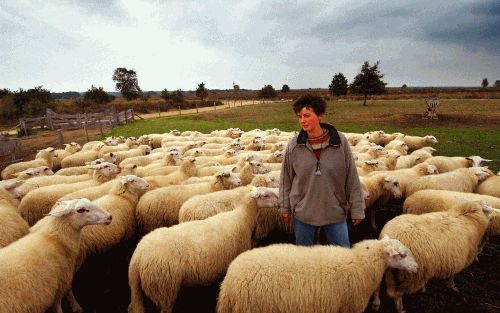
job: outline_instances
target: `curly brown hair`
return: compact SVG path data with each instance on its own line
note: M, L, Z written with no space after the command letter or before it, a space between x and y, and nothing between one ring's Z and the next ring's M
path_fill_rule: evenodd
M310 94L305 94L297 99L293 104L293 109L296 114L297 114L305 107L311 108L315 113L317 115L321 115L325 113L326 107L326 102L322 97Z

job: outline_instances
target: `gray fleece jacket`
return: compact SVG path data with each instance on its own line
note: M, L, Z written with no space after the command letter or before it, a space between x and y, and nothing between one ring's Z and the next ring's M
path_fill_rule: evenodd
M340 222L346 220L347 213L350 209L352 219L364 219L364 205L359 178L348 142L344 135L340 133L331 125L322 123L321 127L328 129L330 133L330 139L328 143L323 145L319 161L316 157L311 146L307 140L307 133L303 130L289 142L287 147L282 165L279 195L280 208L283 213L292 213L293 217L307 224L319 226Z

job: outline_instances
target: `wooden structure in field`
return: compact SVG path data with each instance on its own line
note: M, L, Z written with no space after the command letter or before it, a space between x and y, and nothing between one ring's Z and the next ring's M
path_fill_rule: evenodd
M20 146L19 139L0 136L0 169L2 169L9 164L19 161L23 159L18 159L20 152Z
M440 102L438 98L428 98L424 100L427 106L427 110L424 114L422 118L434 119L438 119L437 113L436 112L436 108L439 106Z
M107 111L97 113L69 114L60 114L56 113L50 109L46 109L46 113L43 117L29 118L20 118L20 123L21 129L27 134L30 129L37 128L53 130L62 129L70 129L89 128L106 126L113 127L122 124L126 124L134 121L134 112L132 108L121 112Z

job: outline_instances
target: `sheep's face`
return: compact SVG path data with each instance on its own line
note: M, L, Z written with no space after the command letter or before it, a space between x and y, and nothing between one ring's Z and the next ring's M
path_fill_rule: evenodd
M268 166L259 161L250 161L249 163L251 164L253 171L254 174L264 174L269 172L270 170Z
M232 149L235 150L242 150L244 149L244 145L239 141L237 141L232 143L228 146Z
M281 142L276 142L274 146L275 146L275 150L278 151L283 151L285 148L285 143Z
M194 149L192 153L192 156L196 157L201 156L205 156L205 152L203 150L199 149Z
M386 261L389 267L407 271L411 273L416 273L418 269L418 265L412 252L398 240L389 238L386 234L381 240L384 246L384 250L386 254Z
M116 165L111 163L105 162L100 164L99 163L100 169L97 170L102 173L104 176L109 177L113 177L120 173L121 172L120 168Z
M428 175L438 174L439 172L436 166L434 165L427 165L426 171Z
M225 189L231 189L235 187L237 187L241 185L241 181L239 177L235 175L232 171L222 171L216 175L217 179L221 180L222 184L223 185Z
M438 142L438 140L433 136L425 136L425 142L429 144L437 144Z
M55 217L64 217L66 216L70 219L71 223L75 228L80 229L86 225L103 224L109 225L112 220L112 216L108 212L98 205L85 198L77 199L58 202L48 215Z
M491 171L490 171L486 168L485 168L480 167L475 169L475 174L478 178L479 181L482 181L486 179L487 178L492 175Z
M225 151L224 155L227 159L228 158L235 156L237 152L236 151L232 149L227 149L229 150Z
M137 167L139 167L135 164L128 164L123 167L121 172L122 174L131 175L135 175Z
M251 192L251 197L255 199L257 204L258 209L259 208L269 208L278 207L278 192L277 188L258 187L254 187Z
M491 160L485 159L479 156L469 156L471 157L466 157L467 161L468 160L471 167L479 167L485 165L485 162L491 162Z
M398 181L396 177L392 176L389 176L385 178L384 183L384 189L389 191L392 195L394 198L398 199L402 197L402 193L399 182Z
M19 179L28 179L33 177L40 176L42 172L37 168L30 168L28 169L18 173L14 174L15 177Z
M145 191L149 189L150 187L148 183L143 179L137 176L133 175L125 175L127 176L122 176L120 180L122 185L126 186L127 188L136 190Z
M284 158L284 153L281 151L277 151L273 153L274 157L277 162L282 162Z

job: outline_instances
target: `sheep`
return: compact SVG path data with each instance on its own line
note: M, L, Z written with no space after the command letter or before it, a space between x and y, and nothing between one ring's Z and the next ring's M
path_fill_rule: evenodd
M414 179L411 183L407 185L406 192L406 196L410 196L417 191L427 189L447 190L465 192L473 192L480 182L493 174L487 168L477 167L472 167L470 168L461 168L445 173L420 177Z
M403 204L403 213L416 214L421 214L448 210L458 204L467 201L475 201L483 203L496 208L500 208L500 199L492 196L452 191L427 189L416 192L416 193L407 198ZM490 223L487 233L490 237L491 236L500 234L500 219L496 218Z
M152 151L150 154L142 156L130 157L120 162L119 165L120 167L125 166L129 164L134 164L138 166L145 166L150 164L155 161L162 159L164 155L160 153L154 153L153 155Z
M385 137L381 138L381 142L380 144L385 146L390 142L396 139L401 140L407 135L400 133L393 133L391 134L385 134Z
M184 181L190 177L195 176L197 172L197 168L195 162L195 158L190 157L186 157L182 162L179 168L175 171L167 175L149 176L144 178L153 188L162 187L179 184L180 182Z
M136 223L134 214L136 205L144 192L149 189L149 186L143 179L133 175L121 176L115 183L109 193L93 201L93 203L103 208L113 215L113 221L106 227L90 226L82 230L79 250L75 264L75 272L78 271L84 262L90 255L102 253L108 250L122 241L130 238L134 235L136 227ZM66 295L73 312L81 312L81 308L70 289Z
M257 151L264 150L262 149L266 146L262 137L254 137L250 143L245 146L244 150L250 150Z
M435 156L427 159L424 163L436 166L439 172L439 173L443 173L451 171L460 168L472 167L476 167L483 166L484 162L488 162L492 160L483 159L479 156L461 157L436 156Z
M100 164L90 166L88 167L94 169L91 179L73 183L57 184L41 187L28 193L27 195L23 197L19 205L18 210L19 214L27 221L29 225L33 225L47 213L48 213L58 199L69 193L101 184L115 178L120 171L116 165L105 162Z
M164 154L163 158L150 163L149 165L139 167L136 169L137 175L142 177L156 175L166 175L171 173L178 169L177 165L180 160L180 154L178 150L173 150Z
M500 172L495 175L488 178L479 184L476 189L475 192L483 195L489 195L500 198Z
M476 256L479 245L487 228L489 219L493 211L491 209L474 202L465 202L457 205L448 211L431 213L420 215L406 214L398 216L386 223L379 236L387 235L400 241L410 249L419 265L417 273L407 273L396 270L387 271L385 277L388 295L393 298L398 312L404 312L402 295L414 293L424 288L428 280L434 277L448 279L448 286L456 290L453 279L453 275L461 271L472 263ZM377 309L380 302L376 292L373 308Z
M397 139L392 141L384 147L386 148L388 152L392 152L401 155L407 155L409 150L409 148L407 144L403 141Z
M377 160L371 160L367 161L363 161L363 163L361 167L357 167L357 169L358 175L363 176L368 174L369 173L380 170L383 167L385 167L385 163L383 163Z
M8 179L15 178L14 174L25 170L31 168L42 166L47 166L52 170L54 156L56 156L54 148L50 147L39 151L34 160L15 163L9 165L2 170L0 175L2 179Z
M19 202L17 199L13 198L9 191L9 189L15 188L21 181L0 187L0 220L2 224L0 228L0 248L4 247L22 237L29 232L29 227L25 220L18 214L17 209Z
M0 312L18 313L35 312L44 312L52 307L54 312L62 313L61 300L65 292L70 288L73 277L75 262L78 251L81 231L84 226L95 224L109 224L111 220L111 215L97 205L85 199L78 199L58 204L45 218L41 220L32 228L30 233L0 250L0 280L2 284L0 291Z
M252 248L252 232L255 226L258 209L262 207L275 207L279 204L277 191L255 188L251 193L243 198L240 205L234 210L217 215L203 221L195 221L181 224L168 228L160 228L143 237L137 246L132 257L129 268L129 285L131 289L131 302L129 306L129 313L144 312L143 293L165 312L171 312L180 286L209 285L223 276L232 260L241 253Z
M56 157L54 157L53 162L53 168L51 168L55 171L59 170L61 167L61 163L62 159L79 151L82 149L81 145L75 142L71 142L71 143L65 145L65 149L59 149L55 150Z
M356 163L357 165L361 165L363 161L372 160L388 154L388 152L381 146L377 145L369 148L368 149L365 153L357 153L357 158Z
M149 155L151 151L151 147L147 145L141 145L134 149L131 149L126 151L122 151L112 152L104 154L101 153L100 156L107 161L114 159L112 158L116 158L116 162L119 164L124 160L131 157Z
M423 162L422 158L420 156L414 155L403 155L398 158L394 169L399 169L410 168L414 166L419 163Z
M99 151L104 145L103 144L94 147L94 149L90 150L82 150L66 157L61 161L61 165L62 169L70 167L83 166L87 163L95 160L102 157ZM109 162L109 159L105 160Z
M398 161L398 160L401 156L397 154L390 152L388 154L378 158L376 160L381 162L384 164L378 165L376 170L394 170Z
M284 152L282 151L276 151L271 154L262 158L262 162L267 163L282 163L284 158Z
M28 180L35 177L44 176L49 176L54 175L54 172L47 166L38 166L40 167L26 169L26 170L13 174L15 178L4 180L1 181L4 182L14 182L20 180Z
M409 185L413 183L414 180L421 176L428 175L433 175L438 173L437 168L432 165L428 165L421 163L413 167L408 169L404 169L389 171L374 171L366 175L369 176L383 174L390 175L396 177L399 183L400 188L402 193L402 198L405 198L407 194L407 189Z
M363 312L368 304L370 297L380 284L386 269L395 268L405 271L415 272L419 266L410 250L397 240L386 237L380 240L373 239L359 242L351 249L335 246L302 247L289 244L277 244L248 251L240 255L232 262L222 283L217 304L217 313L270 312Z
M377 145L381 145L384 141L385 138L387 138L387 136L384 131L380 130L379 131L369 132L364 134L364 137L369 141L376 144Z
M424 161L433 156L433 153L437 151L435 148L431 147L424 147L411 152L411 155L415 155L421 157L422 161L423 159Z
M130 137L126 139L125 143L116 145L117 146L107 146L103 147L98 151L102 154L110 153L111 152L125 151L136 148L140 145L135 137Z
M365 202L365 208L370 208L371 224L373 230L377 229L375 216L377 207L383 207L391 197L398 199L402 197L402 192L398 181L396 177L383 174L377 174L379 175L368 176L370 177L362 176L360 178L360 182L365 188L368 193Z
M197 176L208 176L212 175L221 170L231 169L235 166L232 165L228 166L221 166L203 167L198 169ZM264 174L270 171L269 165L261 163L263 162L255 160L247 162L252 166L253 174ZM241 159L236 165L236 170L238 173L245 164L245 159Z
M365 138L363 134L356 133L352 133L342 132L344 134L348 141L351 146L356 146L358 142Z
M433 136L428 135L428 136L421 137L417 136L413 136L405 135L401 140L405 142L408 145L409 151L413 151L432 144L437 144L438 140Z
M65 176L80 175L84 174L89 173L89 165L95 165L100 164L107 161L101 158L99 158L95 160L90 162L86 162L84 166L78 166L63 168L59 170L54 174L56 175ZM111 163L116 164L116 159L112 161L114 162L108 162Z
M240 185L241 181L235 174L229 171L222 171L215 175L210 182L186 185L182 185L159 188L148 192L141 198L137 206L136 213L136 218L138 222L142 227L144 232L148 232L156 228L164 226L170 226L178 223L179 214L179 210L183 203L194 195L205 194L221 190L231 189Z
M236 152L236 151L232 149L227 149L229 150L225 150L222 154L218 155L212 155L208 154L207 156L202 156L196 157L196 163L200 165L206 164L212 162L216 162L223 161L227 159L230 159L233 164L237 162L238 158L236 156L235 158ZM206 150L202 150L203 152L208 151Z

